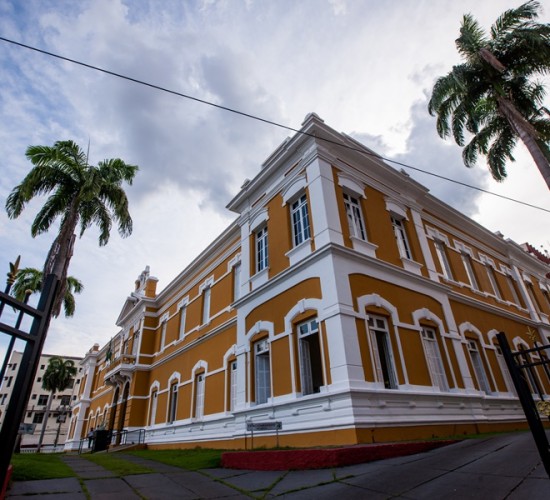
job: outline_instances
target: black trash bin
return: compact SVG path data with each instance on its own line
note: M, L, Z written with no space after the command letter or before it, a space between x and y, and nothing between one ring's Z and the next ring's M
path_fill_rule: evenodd
M94 433L94 441L92 450L93 452L102 451L107 449L110 441L110 431L106 430L95 430Z

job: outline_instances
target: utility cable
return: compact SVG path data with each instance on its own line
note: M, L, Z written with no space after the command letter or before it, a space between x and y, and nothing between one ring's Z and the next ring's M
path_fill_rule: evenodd
M370 156L372 156L380 160L422 173L503 199L549 213L550 209L543 208L532 204L503 195L438 174L418 168L396 160L391 159L370 151L365 148L357 148L341 142L329 139L318 137L311 133L307 132L264 118L232 108L218 104L193 96L176 91L157 85L80 61L57 54L9 39L0 36L0 40L24 48L65 61L116 77L187 99L264 123L302 135L306 136Z

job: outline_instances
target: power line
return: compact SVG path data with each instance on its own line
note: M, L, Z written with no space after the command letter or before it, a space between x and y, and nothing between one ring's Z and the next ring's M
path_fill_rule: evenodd
M0 36L0 40L15 45L52 57L78 65L145 86L216 108L225 111L281 128L299 134L307 136L354 151L371 156L384 161L450 182L519 204L550 213L550 209L543 208L520 200L515 199L438 174L415 167L396 160L391 159L367 150L363 148L356 148L337 141L317 137L313 134L264 118L254 115L232 108L218 104L193 96L176 91L102 68L41 49L9 39Z

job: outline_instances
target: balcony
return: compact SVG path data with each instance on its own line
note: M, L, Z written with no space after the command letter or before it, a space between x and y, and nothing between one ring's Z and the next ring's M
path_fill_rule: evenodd
M106 384L115 386L123 383L130 379L135 369L136 356L129 354L123 354L111 362L105 373L104 378Z

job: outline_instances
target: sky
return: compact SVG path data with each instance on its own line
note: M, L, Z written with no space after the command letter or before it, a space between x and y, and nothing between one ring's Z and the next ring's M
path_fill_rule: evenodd
M426 106L435 80L460 62L455 46L462 16L469 12L487 29L504 10L521 4L510 0L301 0L204 0L200 1L110 0L0 0L0 36L197 98L298 129L308 112L316 112L329 126L350 135L386 157L546 209L531 208L411 170L406 173L430 189L431 193L492 231L498 231L519 244L528 242L540 249L550 249L550 197L546 185L522 146L518 146L505 183L498 183L491 178L482 159L474 169L464 167L459 146L439 138ZM84 282L74 317L52 319L44 352L81 357L96 342L102 345L118 332L115 322L138 276L147 264L161 291L237 216L225 208L247 178L254 178L266 158L292 132L0 41L0 276L20 254L22 267L42 267L56 229L32 239L29 228L44 198L31 202L18 219L10 220L3 209L7 196L31 168L24 154L29 145L51 145L58 140L74 140L89 153L90 164L115 156L140 167L132 187L127 188L134 233L123 240L113 228L108 246L98 247L98 232L91 228L77 241L69 273ZM0 361L9 338L0 333ZM550 5L539 19L550 22Z

